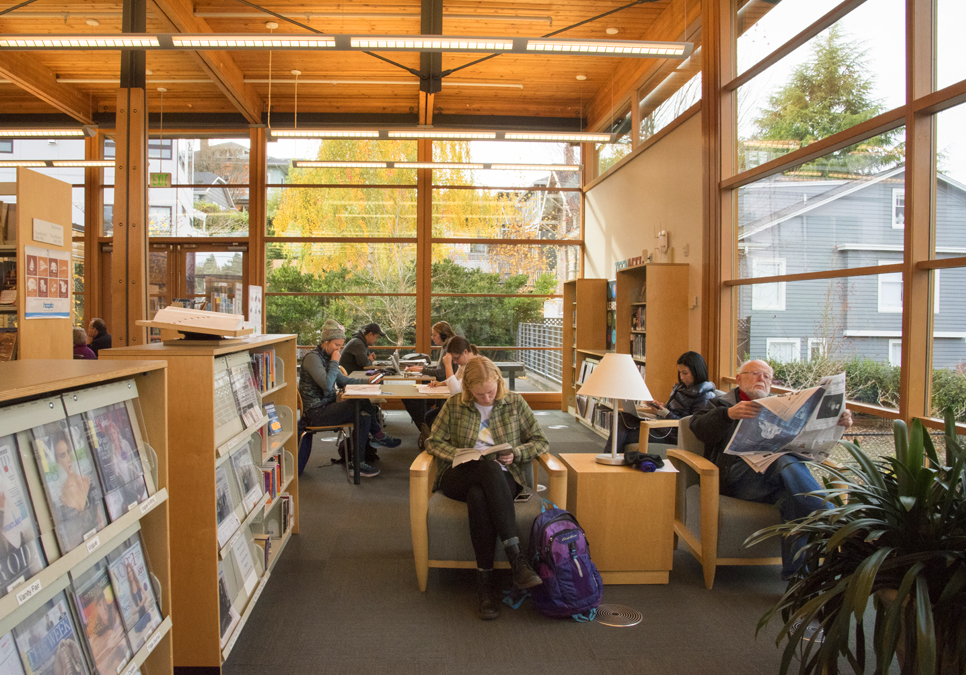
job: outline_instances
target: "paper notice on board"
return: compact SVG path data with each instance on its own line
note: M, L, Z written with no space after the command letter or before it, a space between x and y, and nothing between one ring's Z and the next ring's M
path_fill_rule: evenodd
M69 251L60 251L30 246L25 246L25 319L71 318L71 304L70 289L72 280L70 274L71 264Z

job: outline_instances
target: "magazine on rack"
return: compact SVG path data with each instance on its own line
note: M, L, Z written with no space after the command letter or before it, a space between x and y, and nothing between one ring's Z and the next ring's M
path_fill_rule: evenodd
M109 515L113 522L129 510L147 499L149 495L142 463L134 433L125 403L117 403L83 413L87 433L100 476ZM76 416L71 416L72 424Z
M240 525L240 520L235 511L235 506L230 485L231 477L223 464L215 468L216 488L216 512L217 534L219 546L224 546Z
M42 475L45 491L54 521L57 538L63 553L68 552L107 525L107 516L104 506L101 487L95 469L85 432L77 416L69 425L67 420L60 420L42 425L31 430L38 467Z
M224 648L240 618L238 612L234 609L229 591L227 579L223 566L227 561L222 561L219 565L218 576L219 601L220 617L220 627L221 647Z
M0 520L2 531L0 538L0 598L42 570L46 565L46 559L40 545L39 532L23 473L18 447L14 434L0 438Z
M84 632L99 675L116 675L128 664L133 655L126 636L118 603L113 590L106 560L101 560L90 569L74 580L74 591L80 622Z
M741 419L724 453L741 456L758 472L762 472L781 455L790 452L806 460L822 462L829 456L843 435L844 427L838 425L838 420L845 407L845 373L823 377L818 386L797 392L758 399L764 410L754 419Z
M119 605L123 622L133 650L138 651L155 630L163 621L150 579L147 565L138 534L134 535L110 555L109 569L113 588Z
M72 616L65 592L60 592L38 609L14 629L14 636L26 675L60 675L60 673L70 673L74 675L89 675L90 671L80 643L80 639Z
M12 633L12 631L0 637L0 675L25 675Z
M252 510L262 497L263 493L261 472L254 465L249 444L246 443L237 451L230 456L230 460L243 495L243 500L246 514Z
M230 366L229 374L232 391L245 428L252 427L263 419L260 394L255 386L250 360Z

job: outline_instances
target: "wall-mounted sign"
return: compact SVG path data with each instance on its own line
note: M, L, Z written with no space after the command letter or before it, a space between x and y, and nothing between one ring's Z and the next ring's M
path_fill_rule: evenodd
M171 188L171 173L155 173L153 172L149 174L149 187L154 188Z
M52 223L35 218L33 220L33 228L32 237L34 241L60 247L64 245L64 226Z

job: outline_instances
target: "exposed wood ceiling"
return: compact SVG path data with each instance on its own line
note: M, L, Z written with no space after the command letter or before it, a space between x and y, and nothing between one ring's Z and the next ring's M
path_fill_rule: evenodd
M295 109L295 69L300 70L298 92L299 124L316 114L373 120L416 116L420 105L418 78L405 70L363 53L329 53L244 51L224 52L147 52L149 106L153 113L161 108L160 86L164 88L164 114L215 113L244 125L264 120L271 99L272 114L286 120ZM629 99L631 91L662 66L662 61L595 57L501 55L446 76L442 90L431 99L435 120L457 120L461 116L546 118L549 126L569 119L592 128L605 127L614 106ZM115 111L121 59L118 52L70 51L0 52L0 115L65 113L80 121ZM626 5L631 0L443 0L443 35L539 37ZM264 0L255 3L324 32L347 34L419 34L420 0L370 0L363 2ZM307 31L231 0L148 0L147 32L266 33L265 21L279 21L281 34ZM0 33L120 33L122 3L97 0L41 0L0 17ZM561 36L589 39L679 40L685 31L685 11L690 25L700 14L700 0L660 0L634 6L568 31ZM483 55L443 55L443 71L475 61ZM383 55L407 68L419 69L419 54L395 53ZM606 28L618 28L617 35L607 35Z

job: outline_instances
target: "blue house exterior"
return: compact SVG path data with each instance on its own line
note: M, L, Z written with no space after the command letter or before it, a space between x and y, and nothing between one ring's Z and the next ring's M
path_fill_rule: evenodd
M781 176L740 189L738 256L741 278L867 267L902 262L904 230L904 169L900 167L866 179L797 180L792 176ZM843 359L855 355L899 366L901 352L902 280L899 272L839 279L773 283L738 287L738 355L787 361L809 359L821 354ZM966 367L966 273L953 269L936 272L933 362L935 368ZM937 181L936 206L937 215L936 258L966 256L966 186L940 174Z

